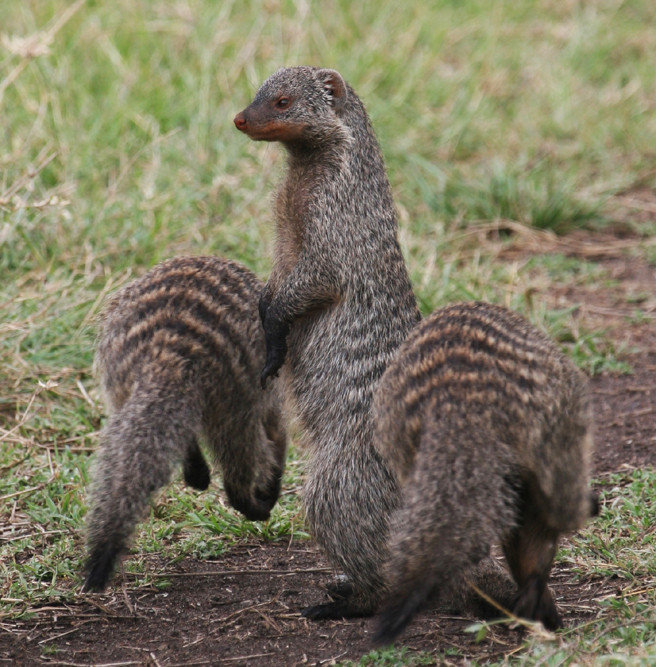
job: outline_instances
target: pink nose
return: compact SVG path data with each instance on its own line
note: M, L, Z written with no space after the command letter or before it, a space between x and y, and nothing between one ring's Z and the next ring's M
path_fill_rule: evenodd
M237 129L241 131L244 131L247 125L247 122L243 114L244 113L240 113L235 116L234 121L233 121Z

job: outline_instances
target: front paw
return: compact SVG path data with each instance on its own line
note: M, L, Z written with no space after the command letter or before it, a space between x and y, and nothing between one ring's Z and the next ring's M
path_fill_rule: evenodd
M267 352L265 366L260 376L262 389L266 388L266 382L269 377L278 377L279 371L285 360L287 352L287 347L286 342L284 340L275 345L275 347L267 345Z
M276 468L270 480L269 480L261 486L256 486L254 490L254 496L257 502L266 509L271 510L275 505L280 494L282 477L282 469Z
M266 319L266 315L270 305L273 297L272 292L267 283L261 291L258 305L258 309L261 322L264 325Z
M264 368L261 374L261 380L262 388L266 387L266 380L270 377L276 377L285 360L287 353L287 346L286 339L290 329L290 325L282 319L276 315L272 308L268 308L263 326L264 330L266 349L266 359Z
M243 495L234 491L228 487L225 488L229 501L232 507L246 517L249 521L264 521L268 520L270 516L271 506L259 499Z

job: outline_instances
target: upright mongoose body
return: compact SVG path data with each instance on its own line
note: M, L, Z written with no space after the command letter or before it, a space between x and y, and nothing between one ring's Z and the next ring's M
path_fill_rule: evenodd
M262 392L258 378L265 358L265 345L257 310L262 284L248 269L230 261L212 257L178 257L162 263L115 294L106 305L100 323L94 367L110 416L101 434L94 474L88 528L87 590L103 590L119 555L126 549L130 535L146 509L152 493L169 481L173 465L182 461L185 481L197 489L207 489L211 474L198 445L204 440L223 474L223 482L230 504L251 520L266 520L279 494L287 440L281 413L280 393L274 386Z
M500 544L519 590L513 610L516 615L540 621L549 629L560 627L561 621L547 583L559 535L579 528L596 509L589 487L592 441L590 403L586 379L546 336L517 314L487 303L466 303L443 307L421 322L412 332L384 374L375 397L376 445L402 484L402 502L391 522L390 559L384 570L391 591L379 623L378 640L390 641L402 630L433 588L440 595L458 586L494 543Z
M398 488L395 479L373 446L372 393L392 356L420 317L397 237L397 219L380 149L361 101L335 70L296 67L278 70L260 88L250 106L235 117L235 126L254 140L280 141L288 152L288 167L275 201L277 233L273 270L259 302L268 353L262 381L276 373L286 359L285 371L305 434L310 457L304 500L309 529L335 566L345 572L351 585L343 588L353 593L347 598L310 608L304 613L311 618L336 617L372 613L383 589L379 569L384 554L389 515L398 502Z

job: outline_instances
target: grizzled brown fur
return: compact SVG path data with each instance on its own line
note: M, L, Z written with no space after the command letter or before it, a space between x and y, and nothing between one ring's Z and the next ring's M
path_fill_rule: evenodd
M559 535L579 528L596 510L589 488L592 442L590 404L586 379L546 336L517 314L500 307L483 303L464 303L441 308L414 329L383 376L375 398L377 425L376 445L402 484L402 503L391 521L390 558L385 570L390 592L379 626L378 640L391 641L405 626L432 589L441 595L458 586L496 542L501 545L519 590L513 609L515 614L539 621L552 630L562 624L547 583Z
M287 441L276 387L261 391L258 375L265 359L265 347L256 305L263 285L249 270L235 263L214 257L178 257L162 263L115 294L106 306L101 319L94 366L110 416L101 434L92 487L92 505L88 520L87 590L103 590L118 556L125 550L131 533L147 507L151 494L169 481L173 464L182 462L185 481L197 489L206 489L211 474L199 447L199 439L206 444L223 474L224 487L232 505L251 520L266 520L279 494Z
M310 457L304 500L309 528L334 565L345 572L350 583L334 590L334 594L351 594L330 604L310 608L304 612L311 618L336 617L372 613L383 589L380 571L390 514L399 500L396 481L373 446L372 393L393 354L420 318L397 237L397 219L380 149L362 102L336 71L309 67L280 69L263 83L250 106L235 117L235 126L254 140L280 141L288 152L288 168L276 198L277 239L273 270L259 303L267 345L267 360L261 379L276 375L282 364L305 431Z

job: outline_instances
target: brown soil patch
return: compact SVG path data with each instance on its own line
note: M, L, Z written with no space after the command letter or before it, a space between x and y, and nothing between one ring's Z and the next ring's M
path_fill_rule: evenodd
M254 543L237 548L218 560L201 562L188 559L175 565L154 559L151 570L163 572L172 583L165 591L152 588L132 589L126 579L121 589L119 576L109 596L81 596L75 604L52 601L30 619L0 624L0 664L107 665L322 665L360 657L371 649L372 620L366 619L315 624L299 617L299 609L322 600L321 584L331 578L326 562L310 542L297 541L290 544ZM602 374L591 380L597 416L595 474L599 475L656 464L656 268L622 253L608 253L608 239L600 239L599 259L617 282L612 288L562 287L542 296L555 305L578 304L587 326L603 326L618 344L623 342L628 350L626 357L635 370L631 375ZM503 627L492 630L485 641L477 645L472 634L463 631L473 621L426 610L419 615L402 641L412 649L447 651L450 646L479 660L499 658L519 645L520 632ZM552 584L567 623L575 624L596 616L595 600L614 590L612 581L572 578L563 565L554 570ZM636 298L646 318L640 321L630 320ZM594 238L572 240L589 248L585 256L593 256ZM627 294L635 295L629 304Z

